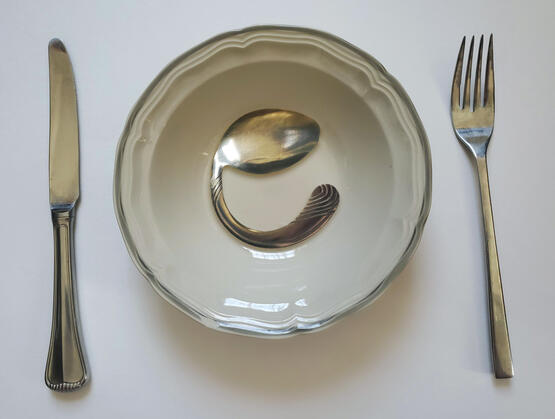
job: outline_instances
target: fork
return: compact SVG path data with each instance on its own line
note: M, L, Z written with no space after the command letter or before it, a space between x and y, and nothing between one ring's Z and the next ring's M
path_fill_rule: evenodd
M482 35L479 42L476 70L474 84L474 93L471 101L471 84L472 62L474 46L474 35L471 40L467 62L462 105L460 94L466 36L463 38L457 60L453 81L451 97L451 112L453 128L458 139L472 154L476 160L480 189L484 230L486 245L486 251L491 342L494 374L496 378L510 378L514 375L501 278L498 257L490 195L486 155L494 124L494 92L493 35L490 35L487 56L483 97L481 89L482 57L484 36Z

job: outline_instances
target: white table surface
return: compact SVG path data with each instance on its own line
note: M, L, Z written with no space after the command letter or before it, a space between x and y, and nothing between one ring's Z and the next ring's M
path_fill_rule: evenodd
M0 283L0 417L5 418L127 418L180 417L189 418L400 417L555 418L555 303L554 255L555 251L555 138L552 129L555 107L555 4L552 0L538 1L285 1L274 2L150 1L44 2L3 0L0 15L3 58L0 67L0 175L2 188L0 253L3 267ZM433 156L433 205L421 244L407 268L375 304L320 333L273 341L230 335L207 329L163 302L132 265L117 227L112 204L112 179L115 148L128 112L146 86L169 61L187 49L220 32L266 22L313 27L336 34L374 55L402 84L411 97L427 131ZM56 395L45 387L43 377L51 324L52 266L52 235L48 201L48 136L49 116L47 42L60 36L71 54L77 83L81 136L81 195L76 234L77 275L82 323L92 378L87 388L77 393ZM516 375L511 381L495 381L491 374L479 193L472 163L452 134L448 104L455 58L462 35L486 33L495 33L496 95L495 131L489 153L490 178L505 297Z

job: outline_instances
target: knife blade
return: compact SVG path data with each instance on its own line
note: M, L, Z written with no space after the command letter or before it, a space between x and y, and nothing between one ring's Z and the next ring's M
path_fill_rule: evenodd
M52 390L66 392L80 389L88 379L87 367L82 344L78 314L76 308L76 299L74 283L74 258L73 235L75 205L79 197L79 142L77 107L75 84L71 62L64 45L59 39L53 39L49 44L48 48L50 79L50 125L49 178L50 203L54 234L54 283L52 329L45 374L46 385Z
M59 39L53 39L49 44L50 90L50 135L49 168L50 203L52 209L67 206L74 206L79 196L79 164L78 123L76 94L74 77L71 62L64 45Z

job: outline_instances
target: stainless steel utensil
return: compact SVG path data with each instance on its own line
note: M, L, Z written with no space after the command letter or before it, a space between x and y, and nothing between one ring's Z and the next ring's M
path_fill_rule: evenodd
M465 49L465 37L463 40L459 52L453 81L451 99L451 109L452 121L455 133L460 142L472 153L476 160L479 179L486 246L491 341L492 347L494 374L496 378L510 378L514 375L501 278L498 259L489 187L486 154L494 125L494 77L493 54L493 35L490 36L487 57L484 90L482 99L481 85L483 38L482 34L479 45L473 99L471 103L471 84L472 62L474 46L474 37L472 37L465 76L464 93L461 107L460 95L463 61Z
M64 45L59 39L53 39L49 44L50 94L50 136L49 169L50 202L54 233L54 282L52 330L45 375L46 384L50 389L58 391L71 391L80 389L88 379L87 368L82 346L80 334L74 282L73 231L75 208L79 195L79 154L77 106L74 77L70 60Z
M219 218L226 228L237 238L252 245L265 248L278 248L292 245L304 240L318 231L330 218L336 210L339 203L339 194L334 186L326 184L315 188L301 213L289 225L270 231L261 231L252 229L242 224L232 215L225 202L222 190L222 175L224 167L229 166L248 173L263 174L281 170L294 164L306 156L318 143L320 130L319 126L313 119L296 112L272 109L265 109L249 113L236 120L224 134L219 147L214 155L210 185L213 205Z

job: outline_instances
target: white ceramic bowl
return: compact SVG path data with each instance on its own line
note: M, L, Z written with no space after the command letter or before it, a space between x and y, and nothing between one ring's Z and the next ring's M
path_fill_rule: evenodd
M398 82L372 57L341 39L315 30L284 27L254 27L217 36L177 58L151 83L131 112L117 150L114 191L116 214L127 247L135 264L161 296L205 325L223 330L260 336L284 336L327 326L337 318L372 301L407 262L418 243L430 207L431 189L431 161L426 135L412 103ZM337 212L321 232L295 247L272 251L250 247L229 234L216 217L209 196L209 182L212 157L226 128L241 115L261 108L278 108L300 112L316 120L321 127L320 142L314 151L295 166L280 173L264 176L251 176L228 169L224 174L226 200L233 214L247 226L264 230L280 227L293 219L304 205L312 189L318 184L333 183L342 197Z

